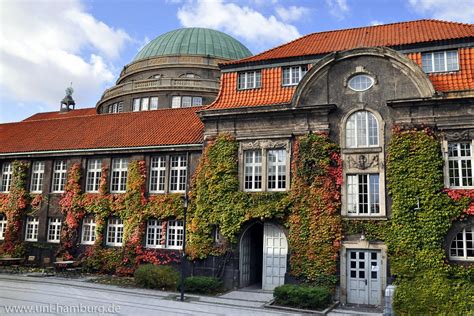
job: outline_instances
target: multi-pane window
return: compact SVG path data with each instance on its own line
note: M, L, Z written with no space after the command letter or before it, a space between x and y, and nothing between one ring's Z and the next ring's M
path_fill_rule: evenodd
M92 217L86 217L83 219L82 230L82 236L81 243L84 244L94 244L94 243L96 239L96 222L94 218Z
M141 101L141 111L147 111L149 108L149 98L142 98Z
M472 142L461 142L459 143L448 143L448 160L449 182L450 187L459 187L461 188L474 186L473 173L474 175L474 156L472 152Z
M262 189L262 154L261 150L249 150L244 152L244 189L248 191L257 191Z
M8 162L5 162L2 166L1 183L0 192L5 192L5 193L9 192L11 184L12 179L13 169L12 163Z
M351 215L378 215L380 212L380 199L379 178L379 174L356 174L347 176L347 212Z
M67 170L66 163L65 159L60 161L55 161L53 167L53 179L52 192L64 192L64 188L66 181L66 176Z
M110 104L108 107L108 113L118 113L123 112L123 102L116 102L118 103Z
M307 72L309 68L305 65L306 66L302 66L284 67L282 70L282 84L285 86L293 85L297 85L303 77Z
M459 70L458 54L458 50L453 50L449 51L444 51L434 52L422 53L422 65L423 71L427 73L436 72L456 71Z
M356 148L371 147L378 146L379 142L378 128L378 124L377 120L374 115L370 112L366 111L359 111L354 113L348 118L345 131L346 135L346 147L351 148Z
M7 225L7 219L5 215L4 214L0 214L0 240L4 240L5 236L5 233Z
M168 220L167 231L167 248L176 249L181 249L183 244L184 229L183 222L182 220L170 220L169 222Z
M164 247L164 244L162 244L163 238L163 222L159 220L155 219L150 219L147 224L146 245L147 247L154 248L160 248Z
M61 219L59 218L49 218L48 224L47 241L53 243L58 243L60 242L61 224Z
M32 166L31 191L30 189L30 191L34 193L41 193L42 191L44 172L44 162L40 161L35 161Z
M135 112L140 111L140 98L136 98L134 99L133 100L133 106L132 110Z
M170 192L184 192L186 187L187 167L186 155L175 155L170 157Z
M349 80L348 84L349 88L355 91L361 92L367 90L373 86L374 82L375 82L373 78L367 75L363 74L359 74L354 76Z
M141 111L155 110L158 109L158 97L154 96L152 97L134 98L133 100L132 107L132 111L136 112Z
M112 160L112 166L111 189L111 193L124 193L126 190L126 184L128 168L128 160L124 158L116 158Z
M258 71L242 72L238 74L238 88L239 90L243 89L247 89L260 88L261 86L261 72L259 69Z
M282 149L278 149L276 150L269 150L267 153L268 160L267 165L267 172L268 190L286 190L286 150Z
M202 104L202 97L198 96L173 96L172 99L172 108L182 108L194 106L201 106Z
M474 226L470 226L465 228L458 232L451 242L450 249L450 258L456 260L465 260L474 261Z
M97 192L99 191L100 181L102 173L102 160L100 159L90 159L87 163L86 187L86 192Z
M157 110L158 108L158 97L150 97L150 105L149 109L152 110Z
M38 217L27 217L25 235L25 241L37 241L38 239L38 231L39 221Z
M165 193L165 186L166 164L166 157L162 156L151 157L150 166L150 182L149 191L152 193Z
M107 238L106 245L111 246L122 246L123 236L123 223L122 219L118 218L109 218L107 228Z

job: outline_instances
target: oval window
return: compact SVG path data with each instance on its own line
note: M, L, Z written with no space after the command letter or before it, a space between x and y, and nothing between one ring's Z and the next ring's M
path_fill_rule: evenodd
M373 78L369 76L364 74L359 74L361 75L356 75L351 78L348 83L349 88L350 88L355 91L363 91L367 90L372 87L374 83L374 79Z

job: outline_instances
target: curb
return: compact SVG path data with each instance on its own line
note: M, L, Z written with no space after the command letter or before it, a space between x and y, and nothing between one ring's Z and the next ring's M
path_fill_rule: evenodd
M265 304L264 305L265 308L281 310L286 311L296 312L305 314L322 315L326 315L333 309L337 306L338 306L340 302L338 301L335 302L331 305L325 309L321 311L314 310L302 309L291 307L281 306L277 305L273 305L274 303L274 299L269 302Z

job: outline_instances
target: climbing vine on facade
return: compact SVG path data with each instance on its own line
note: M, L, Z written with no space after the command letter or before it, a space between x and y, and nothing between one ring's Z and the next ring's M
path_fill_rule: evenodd
M443 190L443 161L440 149L440 143L429 129L403 131L395 130L389 147L387 165L388 187L393 200L391 225L385 236L391 260L391 272L396 278L397 287L394 304L397 314L419 315L424 314L463 315L472 314L474 310L472 293L474 293L474 272L472 267L465 267L449 264L443 246L443 241L454 221L461 217L469 202L466 198L461 198L456 201L450 198Z
M288 221L289 231L289 242L291 253L291 273L294 275L310 282L331 287L335 285L338 253L340 248L342 237L342 226L340 212L340 189L342 182L342 166L338 146L330 141L326 135L320 134L310 134L296 140L294 144L292 169L293 173L293 178L290 195L291 211Z
M280 222L286 217L288 202L286 193L280 192L269 193L265 192L249 193L240 191L238 175L238 143L233 137L227 134L222 134L206 146L194 176L190 196L192 201L189 211L189 218L188 253L192 259L202 259L210 255L219 255L226 251L237 242L236 238L244 223L255 219L262 220L274 219ZM217 228L226 241L219 244L215 243L211 232Z
M6 229L4 235L4 241L0 246L0 254L8 254L17 257L19 257L23 255L25 251L24 244L20 235L22 230L23 221L27 213L33 214L38 208L41 202L41 195L31 196L27 191L27 183L29 163L22 161L16 161L12 162L13 170L12 178L11 182L9 194L2 194L0 198L0 209L2 213L6 215L7 221Z

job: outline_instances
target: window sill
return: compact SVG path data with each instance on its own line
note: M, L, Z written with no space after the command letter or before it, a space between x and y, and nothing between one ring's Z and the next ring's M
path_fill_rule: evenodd
M378 153L382 152L382 147L378 146L374 146L372 147L347 148L343 148L342 150L342 153L346 154L359 153Z
M372 216L360 215L354 215L342 214L342 216L344 219L353 220L371 220L384 221L388 220L387 216L383 215Z
M237 91L242 91L253 90L260 89L262 88L261 86L259 87L243 88L237 88Z
M456 69L458 70L453 70L439 71L435 71L425 72L424 70L425 73L429 75L430 74L447 74L460 72L460 69Z

